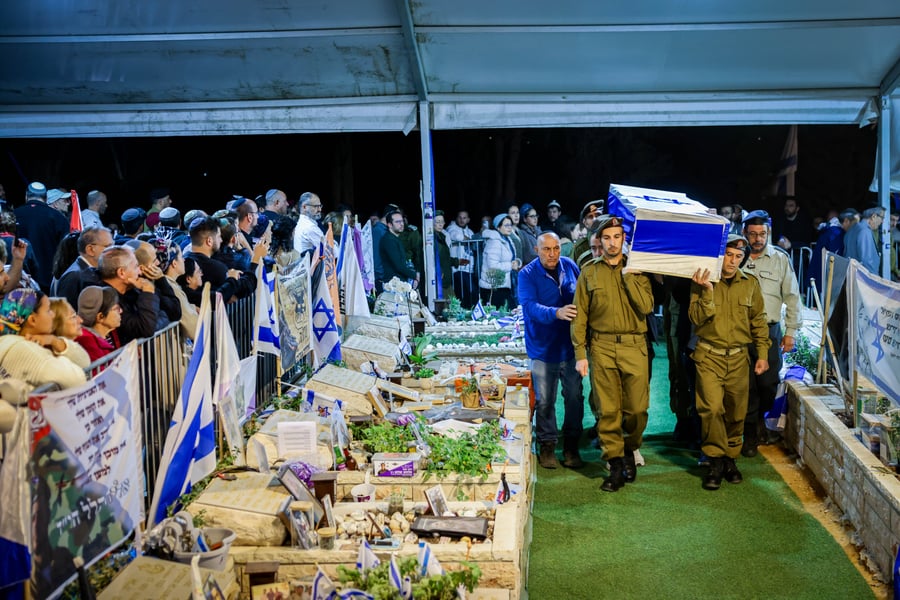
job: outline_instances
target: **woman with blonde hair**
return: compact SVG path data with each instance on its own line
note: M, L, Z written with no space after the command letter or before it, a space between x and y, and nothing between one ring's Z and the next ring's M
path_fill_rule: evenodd
M72 341L76 343L72 350L73 353L79 354L83 352L83 357L80 357L75 361L79 363L86 362L89 364L92 360L85 349L81 345L77 343L77 339L81 334L82 330L82 319L71 305L66 298L56 297L50 297L50 307L54 314L53 321L52 330L54 334Z

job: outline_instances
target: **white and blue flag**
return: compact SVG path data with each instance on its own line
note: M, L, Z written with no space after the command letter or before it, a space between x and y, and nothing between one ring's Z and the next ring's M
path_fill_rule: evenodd
M325 261L320 261L315 270L312 280L312 344L313 366L317 369L329 362L336 362L341 360L340 330L338 326L334 307L325 272Z
M714 214L705 206L682 193L611 184L607 204L608 213L621 219L626 239L630 244L625 272L636 271L690 278L699 269L709 269L711 282L719 280L730 223L725 217Z
M254 341L254 353L263 352L280 356L279 327L277 315L275 309L274 295L275 277L270 281L264 266L261 261L257 269L257 286L255 298Z
M485 310L480 299L479 299L476 305L473 307L471 316L472 320L477 321L485 318L487 315Z
M408 600L412 599L412 592L411 579L408 577L403 577L400 569L397 563L395 554L391 555L389 570L389 580L391 584L399 593L403 600Z
M417 557L419 565L419 576L422 577L444 574L444 570L437 558L433 553L430 545L426 542L420 541Z
M380 565L380 559L378 559L367 540L363 540L360 547L356 564L357 570L361 572L368 569L372 569Z
M316 575L314 576L311 596L311 600L327 600L333 597L336 591L336 587L332 581L323 570L318 566Z
M4 588L30 580L32 565L31 550L32 515L29 485L30 439L30 419L28 410L21 408L16 411L15 424L6 439L6 455L0 465L0 487L4 492L4 497L0 507L0 597L5 597ZM14 592L9 592L12 597L17 597Z
M166 517L168 507L196 483L214 471L216 464L216 453L210 368L211 308L208 282L204 288L193 353L188 364L181 392L176 404L161 459L148 520L148 529Z

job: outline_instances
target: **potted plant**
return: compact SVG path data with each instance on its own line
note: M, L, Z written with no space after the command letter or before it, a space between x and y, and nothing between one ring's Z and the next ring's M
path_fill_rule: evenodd
M460 390L460 395L462 403L465 408L478 408L480 405L481 392L478 380L474 374L462 381L462 384Z
M413 376L418 382L420 388L426 391L431 391L434 386L434 380L435 370L426 367L422 367L414 371Z

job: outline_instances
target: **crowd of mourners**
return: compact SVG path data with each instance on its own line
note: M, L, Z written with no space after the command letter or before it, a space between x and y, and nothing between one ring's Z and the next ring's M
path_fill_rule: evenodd
M634 481L647 414L654 339L664 328L669 360L670 405L677 418L676 437L698 444L710 470L703 487L717 489L722 478L736 484L743 478L734 461L738 456L753 457L767 436L760 417L772 406L783 352L790 351L801 324L799 271L820 281L821 253L827 250L856 259L876 273L885 247L891 250L891 277L900 280L898 214L891 214L890 243L880 240L883 209L833 211L812 220L793 198L785 200L783 217L730 204L718 210L731 222L722 273L696 272L692 280L626 271L628 256L622 220L604 213L604 200L585 203L577 221L565 215L559 201L549 201L543 214L532 204L511 204L501 214L482 216L477 233L471 228L468 210L458 211L451 223L440 210L434 216L437 299L458 298L467 309L479 303L523 307L526 347L532 366L536 400L535 433L542 467L580 467L579 440L584 409L582 380L590 377L589 405L597 423L594 430L611 470L601 489L613 492ZM339 247L344 224L356 225L352 209L340 205L323 217L322 198L308 191L292 204L285 192L274 188L256 197L234 196L213 214L195 208L182 214L167 189L152 190L149 208L130 207L115 220L106 216L107 196L97 189L87 194L79 231L72 231L72 191L31 182L21 205L11 208L0 185L0 258L6 266L0 274L0 375L38 386L53 382L65 388L85 381L85 367L129 342L178 323L186 337L194 336L204 283L228 303L254 294L259 266L274 263L283 253L316 254L329 231ZM394 277L420 287L426 264L422 236L402 208L391 203L369 218L366 228L370 240L376 293ZM562 463L558 460L555 405L560 384L565 408ZM663 306L663 323L654 318L654 306ZM812 247L811 258L793 250Z

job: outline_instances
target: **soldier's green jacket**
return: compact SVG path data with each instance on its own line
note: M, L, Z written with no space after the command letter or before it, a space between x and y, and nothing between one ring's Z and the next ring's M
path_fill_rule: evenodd
M645 334L647 330L646 317L653 309L653 299L650 279L646 274L622 273L628 257L623 255L621 261L613 267L602 257L586 263L577 281L574 302L577 308L577 314L571 325L571 337L575 351L575 360L587 359L587 347L592 333L607 334Z
M760 357L767 356L770 343L765 305L759 283L754 277L746 275L739 268L733 278L714 283L711 290L692 282L689 318L695 326L695 333L701 340L720 348L731 348L749 344L754 344Z

